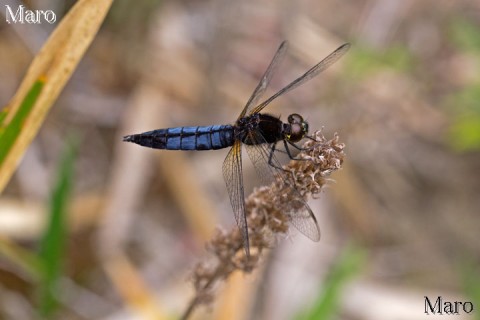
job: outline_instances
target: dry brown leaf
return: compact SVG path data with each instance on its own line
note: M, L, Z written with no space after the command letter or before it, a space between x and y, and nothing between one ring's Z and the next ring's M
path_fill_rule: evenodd
M26 118L21 131L17 137L11 149L0 167L0 191L2 191L12 175L25 151L37 133L46 115L67 82L95 36L111 5L113 0L81 0L76 3L59 24L32 62L18 90L7 106L8 114L5 120L5 126L13 119L21 104L32 87L39 79L44 79L45 83L30 113Z

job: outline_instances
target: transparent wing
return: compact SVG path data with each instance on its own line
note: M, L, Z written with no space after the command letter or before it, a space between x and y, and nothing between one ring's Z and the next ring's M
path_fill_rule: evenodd
M341 46L301 76L296 79L275 94L265 101L251 110L248 114L253 114L259 112L275 99L280 96L296 88L315 77L334 63L339 59L347 52L351 45L347 43Z
M246 105L240 114L239 119L245 116L249 111L251 109L256 106L256 104L263 94L267 88L271 80L274 73L285 55L288 45L287 41L283 41L277 50L273 58L257 86L248 101Z
M291 224L303 234L314 241L320 241L320 230L316 219L311 209L296 188L292 177L289 173L282 170L279 162L272 151L272 144L268 144L260 133L250 133L250 138L257 143L253 145L245 145L249 157L254 165L255 169L263 184L268 185L272 183L276 178L284 180L285 185L290 185L289 192L289 200L287 204L281 206L281 209L290 219ZM271 163L272 165L269 164L269 158Z
M271 148L271 144L265 143L264 144L248 145L244 144L248 155L253 164L257 174L260 179L263 185L269 185L275 181L275 177L280 174L275 168L268 164L268 160ZM255 138L249 137L253 141L258 141L264 139L260 134L255 134Z
M224 178L237 225L242 235L244 248L247 256L250 256L249 246L248 229L245 211L244 194L242 169L241 152L241 141L236 140L224 161L222 169Z

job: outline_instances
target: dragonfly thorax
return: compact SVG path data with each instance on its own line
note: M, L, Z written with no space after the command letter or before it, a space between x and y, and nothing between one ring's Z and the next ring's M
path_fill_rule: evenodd
M234 129L235 131L235 138L248 145L252 145L264 143L274 143L283 139L284 139L284 125L279 118L268 114L260 113L238 119Z
M301 140L308 132L309 127L307 122L303 118L303 117L298 114L291 114L288 118L288 124L284 124L284 135L286 139L292 142L297 142Z

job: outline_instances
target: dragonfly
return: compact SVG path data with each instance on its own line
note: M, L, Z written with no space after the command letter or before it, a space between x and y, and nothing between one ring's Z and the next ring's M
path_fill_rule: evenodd
M308 136L308 122L300 115L295 113L288 116L286 124L276 116L260 112L277 98L298 87L317 76L343 56L351 46L347 43L343 44L314 66L264 101L257 104L265 92L272 78L287 50L288 41L283 41L279 47L261 79L234 124L203 126L188 126L159 129L142 133L124 136L123 141L131 142L139 145L156 149L175 150L215 150L231 147L223 163L222 171L236 223L242 235L243 245L246 255L250 257L250 244L245 203L242 164L242 145L244 146L263 184L268 185L276 179L289 179L275 155L276 151L284 151L291 159L300 160L293 157L289 147L302 150L297 144L304 138L312 138ZM309 206L295 187L294 182L288 182L290 193L296 204L285 212L293 226L310 239L316 241L320 241L320 229L316 218ZM277 143L283 143L285 150L277 149Z

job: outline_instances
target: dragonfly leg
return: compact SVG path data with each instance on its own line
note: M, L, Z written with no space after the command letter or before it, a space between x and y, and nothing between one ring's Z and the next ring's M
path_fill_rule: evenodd
M296 149L300 151L305 151L310 149L308 148L302 148L298 146L294 143L290 141L286 140L283 140L286 152L291 160L301 161L310 160L312 159L307 159L295 157L293 157L291 153L288 145L290 145L294 147Z
M282 152L286 152L275 148L277 143L273 143L271 148L268 160L268 164L273 167L277 169L281 170L285 172L291 172L276 164L273 160L275 151ZM287 152L290 157L291 159L291 156L289 152Z
M273 155L274 152L280 152L288 155L288 156L291 160L302 161L307 160L311 160L309 159L299 158L292 155L287 143L294 147L295 148L300 151L306 151L310 149L311 148L302 148L298 146L292 142L284 140L283 141L285 148L285 152L284 150L276 149L276 145L275 143L272 147L272 151L270 153L269 160L269 164L274 167L276 168L279 166L275 166L272 162L271 164L271 159Z
M273 143L271 149L269 156L268 163L271 166L284 172L287 176L291 177L286 179L286 182L288 179L289 183L293 183L293 186L295 186L295 176L293 172L285 169L278 164L276 164L276 159L274 162L274 155L275 151L284 152L286 152L278 149L276 149L276 144L278 143ZM290 158L292 158L289 152L290 151L287 152Z

